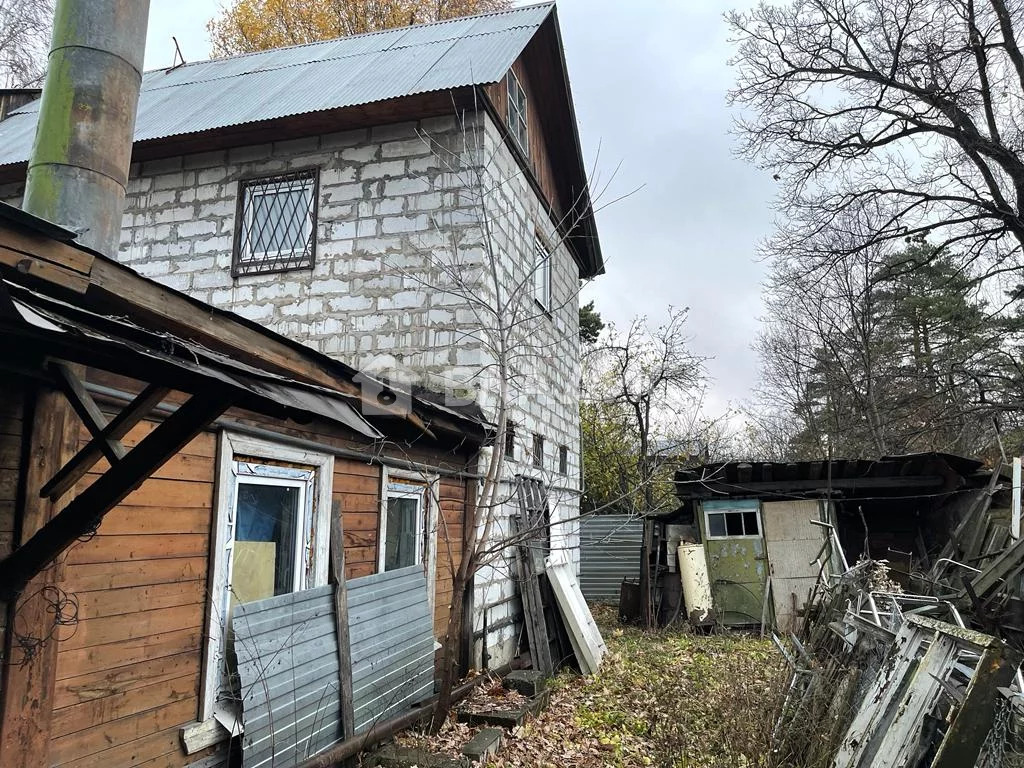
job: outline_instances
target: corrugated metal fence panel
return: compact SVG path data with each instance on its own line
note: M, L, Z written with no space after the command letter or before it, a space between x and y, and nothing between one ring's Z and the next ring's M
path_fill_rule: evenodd
M580 525L580 584L583 594L588 600L618 602L620 585L624 578L639 578L639 573L643 526L642 520L628 515L593 515L582 519Z
M434 642L432 621L427 598L427 583L422 567L418 565L348 581L348 599L355 733L363 732L376 723L387 719L432 696L434 685Z
M339 686L338 643L334 612L333 585L236 606L231 619L243 700L243 767L251 768L271 765L275 768L289 768L322 751L342 738Z

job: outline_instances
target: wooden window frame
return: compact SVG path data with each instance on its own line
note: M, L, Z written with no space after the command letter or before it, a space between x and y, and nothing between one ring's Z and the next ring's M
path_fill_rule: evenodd
M530 158L529 115L529 103L526 91L513 69L509 69L506 76L507 106L507 117L506 121L509 133L515 143L528 161Z
M704 519L704 536L706 540L728 540L745 539L750 540L763 538L763 521L760 508L737 507L735 508L725 508L703 509ZM746 534L746 525L743 521L744 534L735 534L711 535L710 515L737 515L741 516L752 513L756 515L758 530L756 534ZM728 524L725 529L728 531Z
M249 176L239 179L238 187L231 270L232 277L281 273L291 271L313 269L316 259L319 186L319 167L314 166L286 171ZM258 263L272 254L267 252L257 256L243 253L246 239L242 234L252 225L252 209L248 202L256 189L275 184L287 183L289 176L292 183L310 183L310 203L307 221L306 246L309 252L308 257L296 264L275 265L275 261L287 261L280 250L269 259L270 266L262 266Z
M439 495L440 483L438 475L394 468L384 465L381 471L381 488L377 552L377 573L384 573L387 517L387 504L392 484L419 486L423 488L424 503L421 509L423 523L417 537L418 541L417 551L419 559L416 563L422 565L427 579L428 601L431 617L434 613L436 585L437 559L437 529L439 517Z
M328 581L329 548L334 460L333 455L310 452L283 444L221 430L218 442L216 488L209 562L206 631L201 684L201 721L217 718L223 724L232 715L217 706L222 659L224 654L226 605L230 580L231 561L228 538L233 542L233 527L235 520L236 489L239 477L262 476L238 464L244 464L250 467L266 467L308 474L309 513L302 522L303 537L296 545L296 551L305 550L306 567L296 567L295 584L305 589L326 585ZM240 722L237 731L228 727L234 736L240 731ZM248 460L239 463L238 457Z

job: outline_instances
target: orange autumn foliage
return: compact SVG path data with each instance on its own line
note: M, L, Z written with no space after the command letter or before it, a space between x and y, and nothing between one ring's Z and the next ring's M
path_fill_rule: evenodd
M390 28L454 18L462 16L510 8L512 0L233 0L208 24L212 45L211 55L216 57L244 53L318 41Z

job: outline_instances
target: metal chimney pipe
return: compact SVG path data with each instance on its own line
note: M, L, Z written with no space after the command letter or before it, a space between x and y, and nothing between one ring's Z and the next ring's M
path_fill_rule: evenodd
M141 78L150 0L58 0L35 141L29 165L23 208L27 211L77 232L79 242L113 258L117 255Z

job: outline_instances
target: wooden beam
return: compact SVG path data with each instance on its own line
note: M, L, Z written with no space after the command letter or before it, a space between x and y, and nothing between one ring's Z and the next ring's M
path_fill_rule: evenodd
M251 328L228 315L215 312L154 282L145 279L123 266L102 259L96 261L92 269L90 295L96 288L121 304L130 304L162 320L170 331L180 334L189 339L201 341L212 349L225 351L240 360L256 361L262 368L287 375L297 380L320 385L353 397L360 397L359 387L309 359L309 355L283 342L270 337L263 331Z
M56 375L57 381L72 407L95 440L99 440L99 448L112 466L125 456L127 451L117 438L102 438L107 429L108 421L78 376L65 363L54 362L49 366Z
M0 765L20 766L24 768L49 768L48 749L58 646L53 606L48 598L62 579L62 569L56 565L37 574L29 584L24 597L15 603L4 655L6 675L2 685L2 706L0 710ZM59 391L47 389L38 392L34 407L26 415L26 420L31 419L31 430L25 429L28 448L23 472L25 489L20 495L18 512L21 523L17 544L23 544L53 519L57 511L56 504L27 491L43 482L73 452L78 427L71 408ZM13 640L15 632L44 641L29 652Z
M332 505L330 536L330 580L335 585L334 600L338 646L341 714L344 738L351 738L355 735L351 651L349 632L346 579L345 575L342 512L340 500L335 499Z
M20 230L13 227L4 227L0 233L0 247L46 261L61 268L87 276L90 272L95 261L95 255L81 248L39 233Z
M153 473L230 406L232 400L227 392L216 391L205 395L194 395L135 447L115 466L98 478L22 546L0 563L0 600L8 600L22 591L30 579L42 570L79 537L86 534L100 523L106 513L140 485Z
M95 437L85 446L42 487L40 495L56 500L70 489L104 455L100 444L111 439L120 440L137 424L153 411L171 390L158 385L150 384L112 419L100 435Z
M57 265L45 260L10 249L0 245L0 266L5 266L13 270L19 275L27 275L36 279L51 283L80 294L85 293L89 286L88 278L84 275Z
M734 483L726 483L719 481L708 481L690 484L690 488L683 491L689 497L697 496L706 497L711 496L767 493L808 492L826 491L829 484L825 479L808 479L803 480L773 481L769 482L755 481L738 481ZM924 475L913 477L881 477L833 478L831 482L831 490L853 491L887 489L910 490L940 489L946 484L943 477L935 475Z

